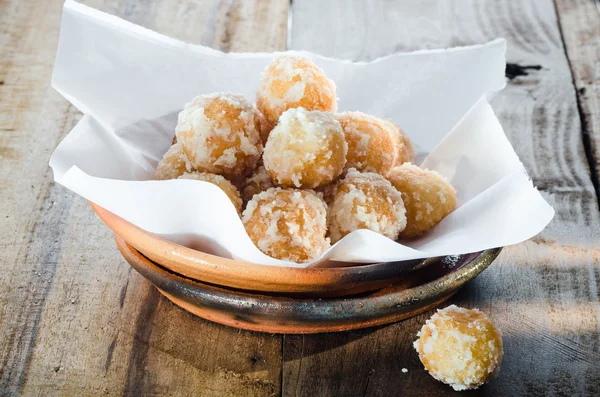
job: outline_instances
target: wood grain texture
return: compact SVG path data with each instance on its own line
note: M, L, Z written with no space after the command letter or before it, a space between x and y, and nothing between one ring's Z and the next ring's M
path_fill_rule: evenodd
M52 150L82 116L49 87L63 0L26 2L9 0L0 3L0 172L2 213L0 227L0 261L3 265L0 277L0 395L20 394L27 395L225 395L268 396L280 393L281 337L235 330L201 320L172 305L127 265L116 249L110 232L94 215L86 201L54 183L47 163ZM175 1L89 0L84 3L177 38L225 50L266 51L285 48L287 1L273 0L257 2L227 1Z
M489 314L504 332L505 357L499 377L471 395L597 395L600 391L600 308L598 291L600 268L597 232L600 228L600 214L582 140L582 128L569 61L566 56L553 2L549 0L515 1L478 0L437 2L433 0L320 2L315 0L296 0L293 4L291 47L354 60L368 60L398 51L482 43L497 37L505 37L508 42L507 60L520 72L492 102L508 136L533 180L556 211L556 217L544 232L530 241L504 250L497 262L459 293L451 302L468 307L477 307ZM435 396L456 394L449 388L437 382L424 371L410 344L428 314L385 327L340 335L304 336L285 336L284 342L283 396L320 395L372 396L413 395ZM589 131L598 135L598 126Z
M0 5L0 201L4 210L0 215L0 336L0 394L47 395L296 395L388 396L393 395L456 395L424 372L410 344L429 313L397 324L353 332L305 336L282 337L236 330L203 321L173 306L123 262L106 227L97 220L85 201L53 183L47 162L52 150L81 116L49 86L63 0L41 1L3 0ZM598 166L598 16L591 1L569 0L552 0L468 0L338 1L294 0L291 46L343 58L367 60L396 51L478 43L503 35L509 42L508 59L520 73L492 103L508 135L536 184L558 212L554 221L538 238L504 250L499 260L454 298L453 303L485 310L504 331L505 358L500 377L471 395L600 395L600 308L598 290L600 282L600 251L593 233L600 230L600 215L581 134L588 134L591 164ZM265 51L285 48L287 1L88 0L84 3L177 38L230 51ZM541 65L539 70L520 67Z
M587 156L595 183L597 197L600 203L600 48L600 5L599 1L573 0L556 0L555 5L565 47L572 73L573 81L577 91L579 110L581 117Z

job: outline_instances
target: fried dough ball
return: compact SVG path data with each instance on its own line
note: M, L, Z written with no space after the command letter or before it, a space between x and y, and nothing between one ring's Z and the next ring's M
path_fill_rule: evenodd
M406 210L407 227L400 233L400 237L409 238L419 236L432 228L455 209L457 205L456 191L440 174L434 171L422 169L408 162L398 167L393 168L388 178L397 190L401 192Z
M334 115L340 123L344 131L346 141L348 144L348 153L346 157L346 164L345 169L355 168L359 171L368 172L375 172L386 176L395 163L398 150L397 149L397 128L385 120L359 112L347 112Z
M317 110L329 112L337 111L336 85L332 80L328 79L323 70L306 58L295 56L283 55L275 59L264 71L257 93L256 106L266 118L269 131L275 127L281 114L288 109L302 107L308 110Z
M274 258L300 263L309 261L319 256L330 246L329 239L325 237L326 231L326 205L319 197L312 192L293 189L271 188L266 191L255 195L249 203L243 213L243 222L247 232L251 239L262 252Z
M363 229L368 229L395 240L406 225L406 216L401 194L382 176L375 173L361 173L351 168L343 180L338 183L331 203L328 208L328 226L332 243L336 242L354 230Z
M224 191L233 204L239 214L241 214L242 206L242 200L239 192L235 186L229 181L222 176L215 174L204 172L199 172L194 172L188 173L186 172L177 179L187 179L198 180L208 182L213 184L217 186Z
M394 165L401 165L407 162L412 162L415 154L414 147L410 139L406 133L399 127L395 123L390 120L383 120L384 124L388 125L388 130L391 132L396 145L396 155Z
M169 149L163 156L163 157L159 162L155 171L155 179L161 180L176 179L187 171L188 171L187 164L188 162L180 144L174 143Z
M308 111L302 107L288 110L281 115L278 125L270 133L265 149L263 158L264 166L274 182L285 187L315 188L329 183L342 173L345 163L347 151L347 146L341 126L335 119L332 114L318 111Z
M255 171L253 175L245 181L244 187L242 191L242 197L245 202L250 201L254 195L265 191L274 186L272 181L264 166L259 166Z
M179 115L176 130L176 136L193 167L198 170L224 175L231 175L248 174L253 171L261 155L263 148L260 136L260 116L257 110L241 95L229 93L214 93L194 98Z
M476 309L465 309L452 305L444 309L439 310L428 320L417 335L419 339L414 342L414 347L417 351L420 359L427 371L437 380L447 384L457 391L477 388L492 378L496 373L502 360L503 354L502 336L500 332L485 314Z

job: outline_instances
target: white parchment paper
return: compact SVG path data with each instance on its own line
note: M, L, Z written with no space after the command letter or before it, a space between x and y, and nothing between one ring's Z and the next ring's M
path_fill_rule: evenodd
M531 183L488 102L489 96L504 87L505 41L501 39L477 46L396 54L367 63L358 63L328 58L306 52L300 52L323 68L337 84L340 111L355 110L392 119L406 131L415 144L423 165L444 175L458 189L459 207L424 237L401 244L368 230L355 231L337 243L315 262L298 264L273 259L261 253L250 240L231 202L219 188L208 183L191 180L152 181L154 169L171 142L178 113L194 96L219 91L239 92L253 102L262 71L277 54L257 53L223 53L204 47L183 43L69 0L65 3L58 50L52 82L54 88L84 113L84 117L56 149L50 160L56 182L143 229L172 241L215 254L270 265L303 267L395 261L474 252L485 249L519 243L539 233L552 219L554 212Z

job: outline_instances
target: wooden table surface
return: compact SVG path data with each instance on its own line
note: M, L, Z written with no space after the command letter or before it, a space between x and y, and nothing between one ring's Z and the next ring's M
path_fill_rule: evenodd
M430 312L392 325L358 331L307 336L262 334L229 328L194 317L166 300L125 262L116 249L111 232L97 219L84 199L55 184L47 162L52 151L82 115L50 87L63 0L0 0L0 205L2 209L0 228L0 395L51 395L296 396L442 396L456 393L425 373L410 343ZM500 36L508 39L508 87L491 102L512 143L536 185L556 210L555 218L539 237L504 250L496 262L452 299L453 304L479 308L490 315L504 333L505 354L499 378L470 395L513 396L600 395L600 213L599 209L600 141L600 12L594 0L468 0L328 1L288 0L88 0L84 3L165 34L227 51L262 51L302 49L351 60L368 60L397 51L481 43Z

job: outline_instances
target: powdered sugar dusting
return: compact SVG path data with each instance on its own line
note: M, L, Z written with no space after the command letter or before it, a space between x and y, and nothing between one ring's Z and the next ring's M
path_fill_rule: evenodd
M314 188L328 183L340 175L344 167L347 150L347 145L340 125L330 113L315 111L308 111L303 108L294 108L288 110L281 115L277 127L271 131L265 149L263 159L265 167L270 175L279 185L309 188Z
M293 189L271 188L266 191L255 195L244 210L242 219L249 235L259 249L266 254L280 259L304 262L311 260L318 256L330 246L329 239L325 237L326 229L326 206L322 199L310 191L302 191Z
M365 114L361 112L345 112L336 114L335 116L342 126L349 148L347 158L346 169L354 168L364 172L376 172L386 176L395 163L397 155L397 128L387 121L383 119Z
M262 152L262 143L256 122L261 117L256 109L241 95L229 93L214 93L208 95L198 96L188 103L178 117L178 124L176 128L176 135L191 164L198 169L210 172L224 174L234 174L243 173L254 168Z
M259 109L265 116L269 123L274 127L280 115L289 108L304 107L310 110L337 111L337 101L335 83L327 78L323 70L306 58L295 56L283 55L276 58L263 72L262 79L257 92L257 105Z
M328 210L328 223L330 235L334 243L352 231L360 229L368 229L382 234L392 239L396 239L399 233L406 225L406 219L404 206L401 195L383 176L375 173L361 173L354 169L350 169L343 180L339 182Z
M406 163L392 169L387 177L391 182L402 194L406 209L407 227L401 234L402 237L416 237L428 231L457 207L456 193L453 187L437 172L420 168L410 163Z
M413 343L425 367L433 377L449 385L455 390L464 390L477 388L491 378L497 372L503 353L501 335L491 322L483 313L476 309L465 309L452 305L436 312L424 325L418 335L419 339Z

